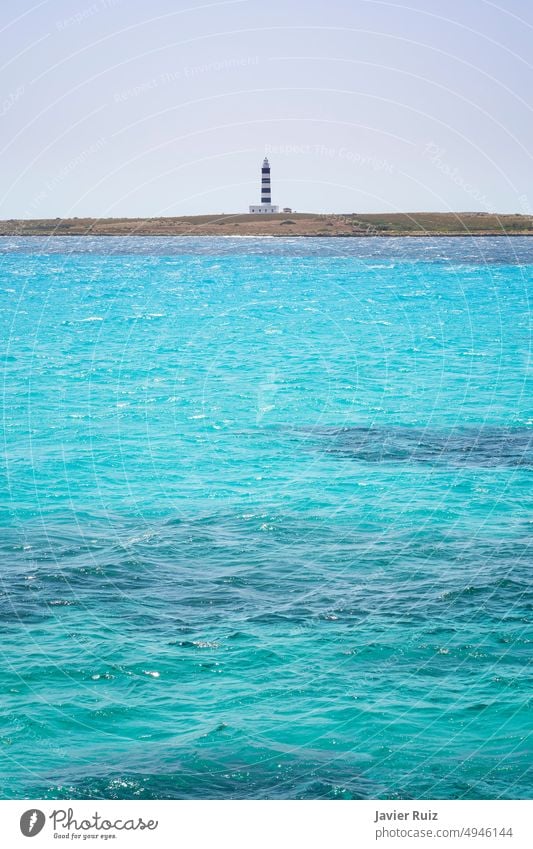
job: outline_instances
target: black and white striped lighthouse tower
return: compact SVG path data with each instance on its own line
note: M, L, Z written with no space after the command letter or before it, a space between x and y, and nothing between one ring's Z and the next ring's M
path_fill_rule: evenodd
M268 158L265 157L262 164L261 173L261 203L258 205L252 205L248 208L250 213L278 213L278 207L272 205L271 194L271 187L270 166Z
M271 205L271 187L270 166L268 158L266 156L263 161L261 172L262 175L261 180L261 204L266 204Z

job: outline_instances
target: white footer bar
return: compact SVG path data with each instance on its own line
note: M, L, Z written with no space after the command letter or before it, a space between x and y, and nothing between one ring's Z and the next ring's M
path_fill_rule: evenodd
M87 846L136 847L183 847L187 849L288 849L388 849L392 847L414 849L447 849L451 847L526 849L533 847L533 803L526 801L276 801L45 801L0 801L1 845L7 847Z

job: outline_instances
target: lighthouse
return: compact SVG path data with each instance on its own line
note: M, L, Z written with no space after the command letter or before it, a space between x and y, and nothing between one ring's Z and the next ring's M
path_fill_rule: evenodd
M250 205L249 210L250 214L278 213L278 206L273 206L271 199L271 188L270 165L268 158L265 157L262 164L261 173L261 203L257 205Z

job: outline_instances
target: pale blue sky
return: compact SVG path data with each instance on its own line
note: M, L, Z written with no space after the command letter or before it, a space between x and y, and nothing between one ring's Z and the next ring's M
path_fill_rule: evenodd
M244 211L259 199L259 168L266 151L272 166L273 202L302 211L351 212L438 210L490 210L533 213L531 44L533 40L533 12L530 0L509 0L499 3L482 0L382 0L234 0L212 3L192 0L25 0L2 4L0 16L1 61L0 218L16 217L177 215Z

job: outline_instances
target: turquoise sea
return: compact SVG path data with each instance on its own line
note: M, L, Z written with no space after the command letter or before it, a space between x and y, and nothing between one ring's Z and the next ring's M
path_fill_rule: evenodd
M524 798L531 795L530 620L532 422L530 301L533 277L533 240L518 238L304 239L71 237L0 239L3 459L2 464L0 626L1 639L0 796L4 798Z

